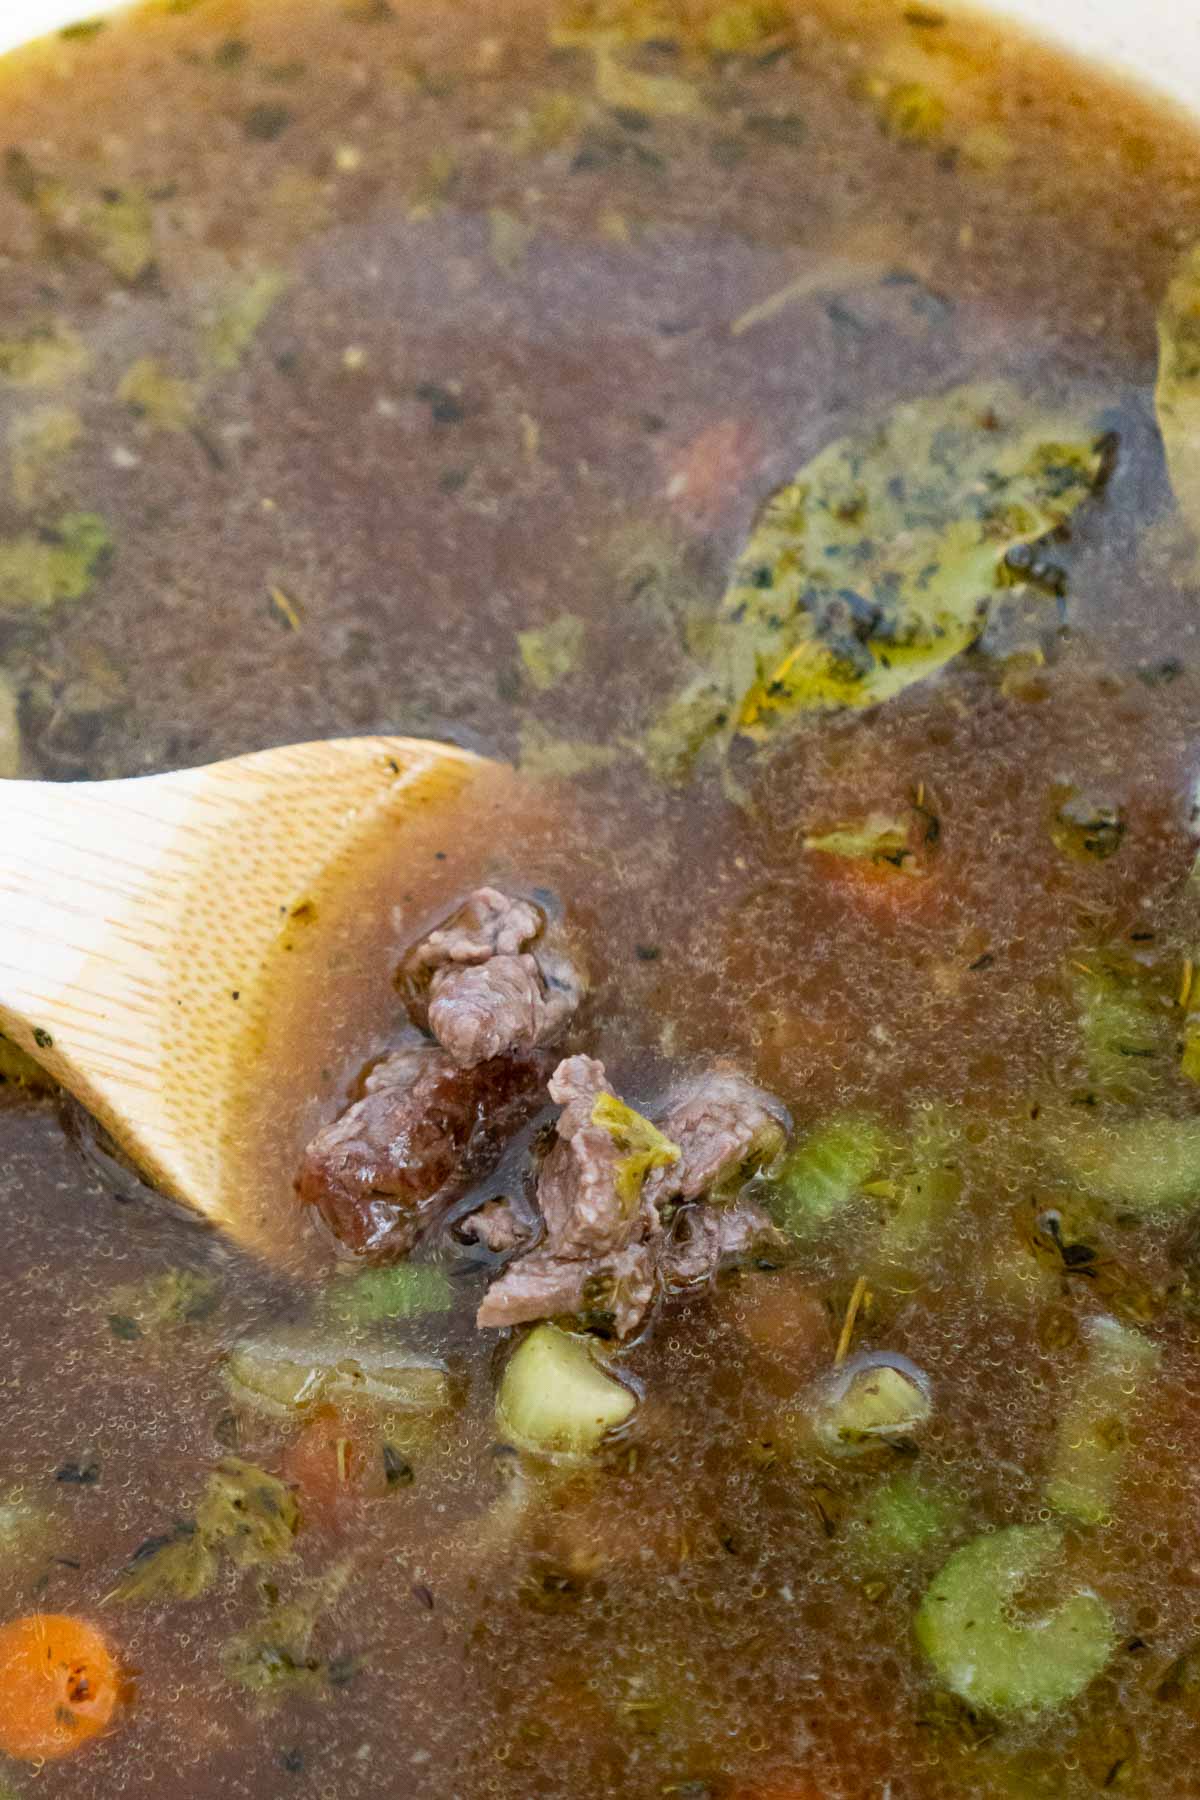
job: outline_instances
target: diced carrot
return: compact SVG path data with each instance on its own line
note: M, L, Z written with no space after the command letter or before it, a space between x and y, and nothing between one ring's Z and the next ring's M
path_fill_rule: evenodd
M32 1613L0 1626L0 1752L26 1760L56 1759L74 1751L110 1726L120 1698L120 1675L114 1655L101 1633L85 1621L69 1615Z
M281 1472L284 1480L298 1488L303 1520L308 1524L335 1528L367 1497L371 1445L362 1424L333 1409L323 1409L305 1424L283 1453Z

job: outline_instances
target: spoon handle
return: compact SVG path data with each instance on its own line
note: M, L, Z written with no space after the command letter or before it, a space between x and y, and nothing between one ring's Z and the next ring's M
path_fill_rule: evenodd
M229 1225L221 1179L223 1141L234 1054L256 975L289 913L338 860L353 856L353 842L384 805L402 811L458 791L482 763L466 752L417 740L374 738L325 741L267 751L198 769L121 781L61 784L0 781L0 1030L80 1099L160 1188Z

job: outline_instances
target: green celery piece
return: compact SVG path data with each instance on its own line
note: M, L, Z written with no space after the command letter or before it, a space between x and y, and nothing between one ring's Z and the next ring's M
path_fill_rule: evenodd
M1127 1427L1141 1387L1160 1362L1159 1349L1139 1332L1105 1316L1090 1319L1083 1328L1087 1344L1087 1364L1058 1427L1057 1446L1045 1497L1054 1509L1089 1524L1100 1524L1110 1517L1123 1462Z
M972 1706L996 1713L1041 1711L1063 1705L1082 1691L1107 1663L1118 1641L1111 1610L1099 1596L1082 1588L1050 1602L1022 1623L1012 1612L1012 1602L1048 1578L1063 1546L1062 1535L1051 1525L1013 1526L980 1536L953 1553L927 1589L915 1619L916 1640L944 1683Z
M336 1280L322 1298L322 1314L332 1320L348 1324L370 1324L392 1319L405 1319L450 1311L453 1305L453 1292L450 1281L442 1269L432 1264L403 1263L391 1268L370 1269L351 1278Z
M1161 1116L1109 1121L1092 1118L1062 1118L1048 1135L1048 1147L1066 1175L1085 1192L1124 1211L1142 1217L1161 1216L1180 1211L1200 1199L1200 1118L1178 1119Z
M848 859L891 863L898 867L911 855L909 826L906 820L884 814L872 813L856 822L839 825L826 831L806 834L803 840L804 848Z
M882 1229L877 1250L884 1261L902 1261L919 1253L946 1223L962 1198L963 1174L956 1160L959 1142L958 1130L947 1109L937 1104L920 1108L913 1126L905 1171L897 1182L893 1208Z
M538 692L549 692L579 670L583 659L586 631L585 622L579 615L564 613L540 628L532 628L517 632L518 651L529 681Z
M290 285L290 277L282 270L264 269L229 286L216 301L203 322L202 340L207 359L220 370L230 371L238 368L277 302Z
M1103 480L1105 441L1087 412L1046 412L1005 382L976 383L901 404L877 423L830 443L764 504L721 604L705 668L653 726L648 743L652 763L666 772L678 772L706 739L766 741L807 712L878 704L928 676L974 643L984 629L996 590L1011 580L1005 556L1060 529Z
M927 1421L932 1409L928 1392L906 1372L883 1363L857 1369L838 1398L829 1401L815 1414L814 1423L817 1439L828 1452L856 1451L864 1445L908 1437Z
M113 538L104 520L95 514L72 513L62 516L53 527L0 540L0 610L44 610L61 601L82 599L88 592L113 547Z
M1168 1010L1156 1002L1147 981L1139 981L1135 972L1089 966L1087 973L1076 969L1073 984L1091 1085L1098 1095L1119 1102L1134 1102L1151 1097L1163 1071L1171 1064L1175 1025Z
M551 1324L541 1324L525 1337L505 1368L496 1403L496 1422L502 1438L521 1448L545 1455L577 1458L596 1450L607 1432L627 1421L637 1405L634 1394L600 1367L594 1357L591 1340L564 1331Z
M835 1117L811 1133L784 1161L774 1176L774 1211L778 1224L799 1236L826 1225L851 1203L879 1165L889 1148L888 1136L878 1124L863 1115L847 1114Z
M222 1373L236 1401L251 1410L277 1419L300 1415L320 1404L374 1406L404 1412L433 1412L450 1403L450 1379L441 1360L416 1354L394 1342L350 1348L331 1332L329 1338L282 1331L273 1338L245 1340L230 1349Z
M868 1493L850 1520L852 1549L856 1561L867 1569L903 1568L951 1535L960 1526L963 1512L957 1502L908 1470L888 1479Z

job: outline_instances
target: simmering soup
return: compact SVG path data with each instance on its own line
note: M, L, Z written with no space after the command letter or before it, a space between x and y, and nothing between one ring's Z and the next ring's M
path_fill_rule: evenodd
M1200 148L1189 124L1022 39L930 6L763 0L460 0L168 0L25 49L0 69L0 773L57 780L136 775L293 740L372 732L449 738L510 765L396 851L382 837L349 889L289 897L263 1015L245 1021L230 1191L279 1220L279 1256L250 1257L160 1199L10 1045L0 1099L0 1795L438 1800L1071 1800L1192 1796L1200 1703L1200 892L1195 879L1200 698Z

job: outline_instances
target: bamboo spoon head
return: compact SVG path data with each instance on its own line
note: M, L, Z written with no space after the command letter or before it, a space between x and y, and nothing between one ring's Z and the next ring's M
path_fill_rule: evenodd
M406 899L417 913L511 804L513 772L450 746L411 739L371 738L288 746L177 774L99 784L5 784L3 828L11 849L0 872L0 959L0 1025L88 1107L156 1187L187 1204L247 1248L284 1260L308 1230L290 1193L290 1167L260 1180L263 1116L274 1105L288 1117L279 1153L289 1157L321 1100L303 1092L334 1064L355 1030L356 981L341 989L330 973L339 958L353 965L365 914ZM300 1013L284 990L319 975L326 999Z

